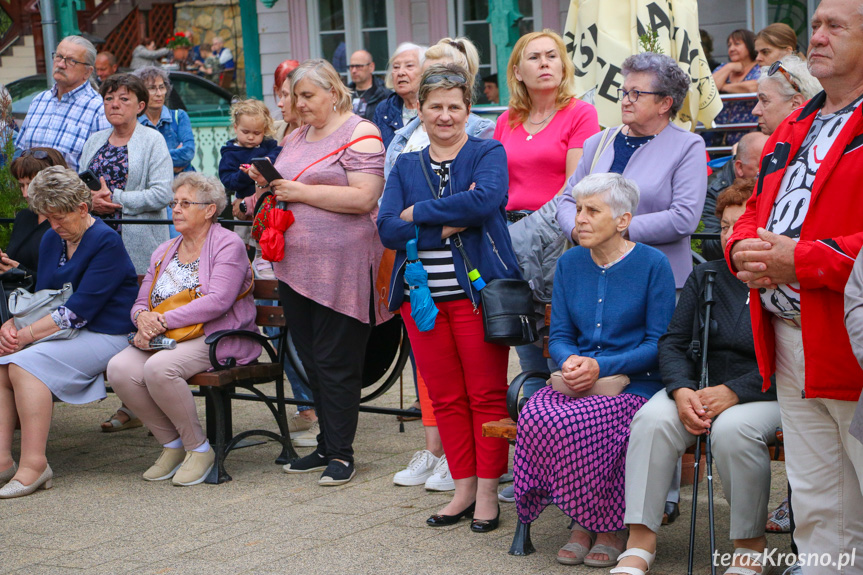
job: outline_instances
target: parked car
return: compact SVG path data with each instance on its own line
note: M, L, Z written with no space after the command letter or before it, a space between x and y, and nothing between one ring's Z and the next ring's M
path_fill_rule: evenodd
M214 83L188 72L170 71L169 75L173 88L167 104L170 109L182 109L188 112L190 118L229 118L233 94ZM50 87L46 74L39 74L30 76L11 82L6 86L12 98L12 115L20 123L24 118L32 101L36 95Z

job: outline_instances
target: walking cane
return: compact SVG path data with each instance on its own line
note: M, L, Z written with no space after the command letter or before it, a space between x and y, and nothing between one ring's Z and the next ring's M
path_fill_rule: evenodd
M708 387L708 363L707 359L708 341L710 331L712 306L715 302L713 293L716 271L708 269L705 274L706 283L704 290L704 323L701 342L693 341L691 347L693 359L701 359L701 368L699 390ZM716 547L715 540L712 462L711 437L708 429L706 435L706 446L705 453L707 468L708 492L709 501L708 503L711 575L716 575L715 554ZM693 575L695 531L700 464L702 435L698 435L696 441L691 518L687 575Z

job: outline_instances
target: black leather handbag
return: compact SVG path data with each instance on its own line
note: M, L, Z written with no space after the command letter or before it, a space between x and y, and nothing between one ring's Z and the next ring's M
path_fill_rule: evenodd
M509 346L518 346L534 343L538 338L538 333L533 319L534 307L531 288L525 279L492 279L478 291L481 297L484 337L486 342ZM459 234L454 234L453 243L460 252L468 269L475 270L464 248ZM434 197L438 198L422 157L420 162L424 176Z

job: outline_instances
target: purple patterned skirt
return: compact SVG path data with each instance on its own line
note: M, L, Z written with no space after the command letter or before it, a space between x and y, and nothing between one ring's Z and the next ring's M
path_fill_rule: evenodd
M580 525L592 532L608 532L622 529L625 507L624 489L625 463L631 420L648 399L625 393L613 397L597 395L578 399L570 398L547 386L534 393L520 414L514 460L514 483L518 519L524 523L534 522L545 507L553 503Z

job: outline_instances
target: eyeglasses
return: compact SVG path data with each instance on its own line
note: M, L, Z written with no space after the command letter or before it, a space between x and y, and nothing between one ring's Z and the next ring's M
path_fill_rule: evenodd
M159 85L148 85L147 88L148 92L153 93L167 93L168 88L164 83Z
M212 202L194 202L186 200L176 201L178 200L174 200L168 204L171 209L175 209L179 207L183 210L187 210L193 205L212 205Z
M458 84L466 84L466 79L460 75L454 74L434 74L427 77L423 80L423 84L426 85L435 83L443 81L447 81L452 82Z
M349 70L350 69L361 69L370 65L370 63L365 63L367 64L352 64L348 65Z
M617 90L618 100L623 101L624 97L627 97L631 103L636 103L641 95L659 95L663 96L667 95L661 92L651 91L643 91L634 89L630 90L619 89Z
M58 63L63 62L65 66L72 68L79 65L90 66L90 64L76 60L70 57L65 57L55 52L51 54L55 64Z
M768 70L768 77L772 76L777 72L781 72L784 77L795 91L802 94L799 84L793 79L793 75L782 65L781 61L778 60L772 64Z
M42 150L27 149L22 153L20 157L24 158L25 157L32 157L38 160L43 160L48 159L48 154L46 151Z

